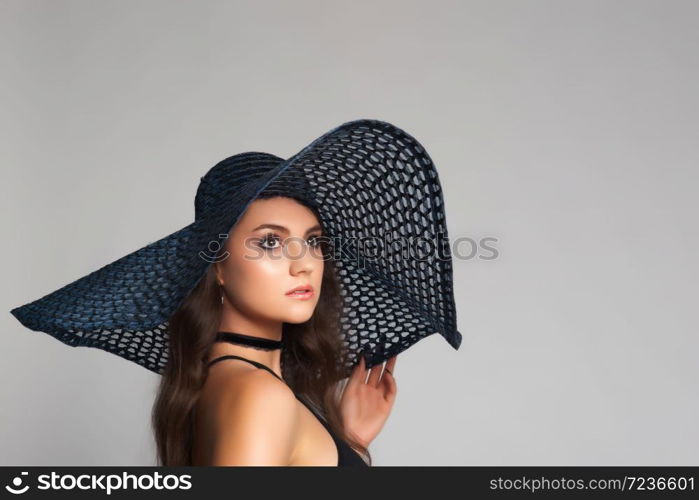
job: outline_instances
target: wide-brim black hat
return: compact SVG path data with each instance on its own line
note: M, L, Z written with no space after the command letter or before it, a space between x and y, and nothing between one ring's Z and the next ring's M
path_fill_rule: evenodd
M435 166L422 146L408 133L384 121L362 119L345 123L322 135L289 159L258 152L241 153L222 160L202 177L196 194L194 222L36 300L10 311L26 328L47 333L69 345L101 348L161 374L167 361L168 321L212 264L212 250L224 247L226 238L249 204L264 192L288 193L305 197L319 213L327 236L343 238L334 258L343 298L342 331L353 366L363 354L369 367L379 364L433 333L439 333L456 350L462 341L456 323L452 263L441 187Z

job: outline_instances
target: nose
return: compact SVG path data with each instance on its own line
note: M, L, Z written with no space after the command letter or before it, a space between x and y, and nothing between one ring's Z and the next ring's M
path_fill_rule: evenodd
M302 272L309 272L313 270L317 264L317 259L313 256L310 248L304 239L292 239L287 244L287 255L290 265L290 271L294 274Z

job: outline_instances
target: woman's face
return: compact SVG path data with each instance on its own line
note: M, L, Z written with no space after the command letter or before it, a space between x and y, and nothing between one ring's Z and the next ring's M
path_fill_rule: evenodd
M324 263L318 237L323 234L318 220L310 209L290 198L279 197L254 200L229 234L224 249L230 254L224 259L215 263L218 282L223 283L224 301L224 321L243 326L255 324L272 326L279 322L300 323L310 320L320 295ZM310 298L287 293L299 285L312 287Z

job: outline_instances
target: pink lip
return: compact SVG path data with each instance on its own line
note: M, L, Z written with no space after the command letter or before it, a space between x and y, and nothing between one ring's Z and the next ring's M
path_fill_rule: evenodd
M300 285L290 290L285 294L288 296L296 299L305 300L310 299L314 293L314 288L310 285ZM293 293L297 290L305 290L305 293Z

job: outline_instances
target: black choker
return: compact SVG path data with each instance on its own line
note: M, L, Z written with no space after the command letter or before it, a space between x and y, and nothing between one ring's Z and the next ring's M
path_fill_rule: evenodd
M257 349L268 350L280 349L283 345L283 341L274 340L261 337L251 336L235 332L230 332L218 331L216 337L216 341L221 341L249 346Z

